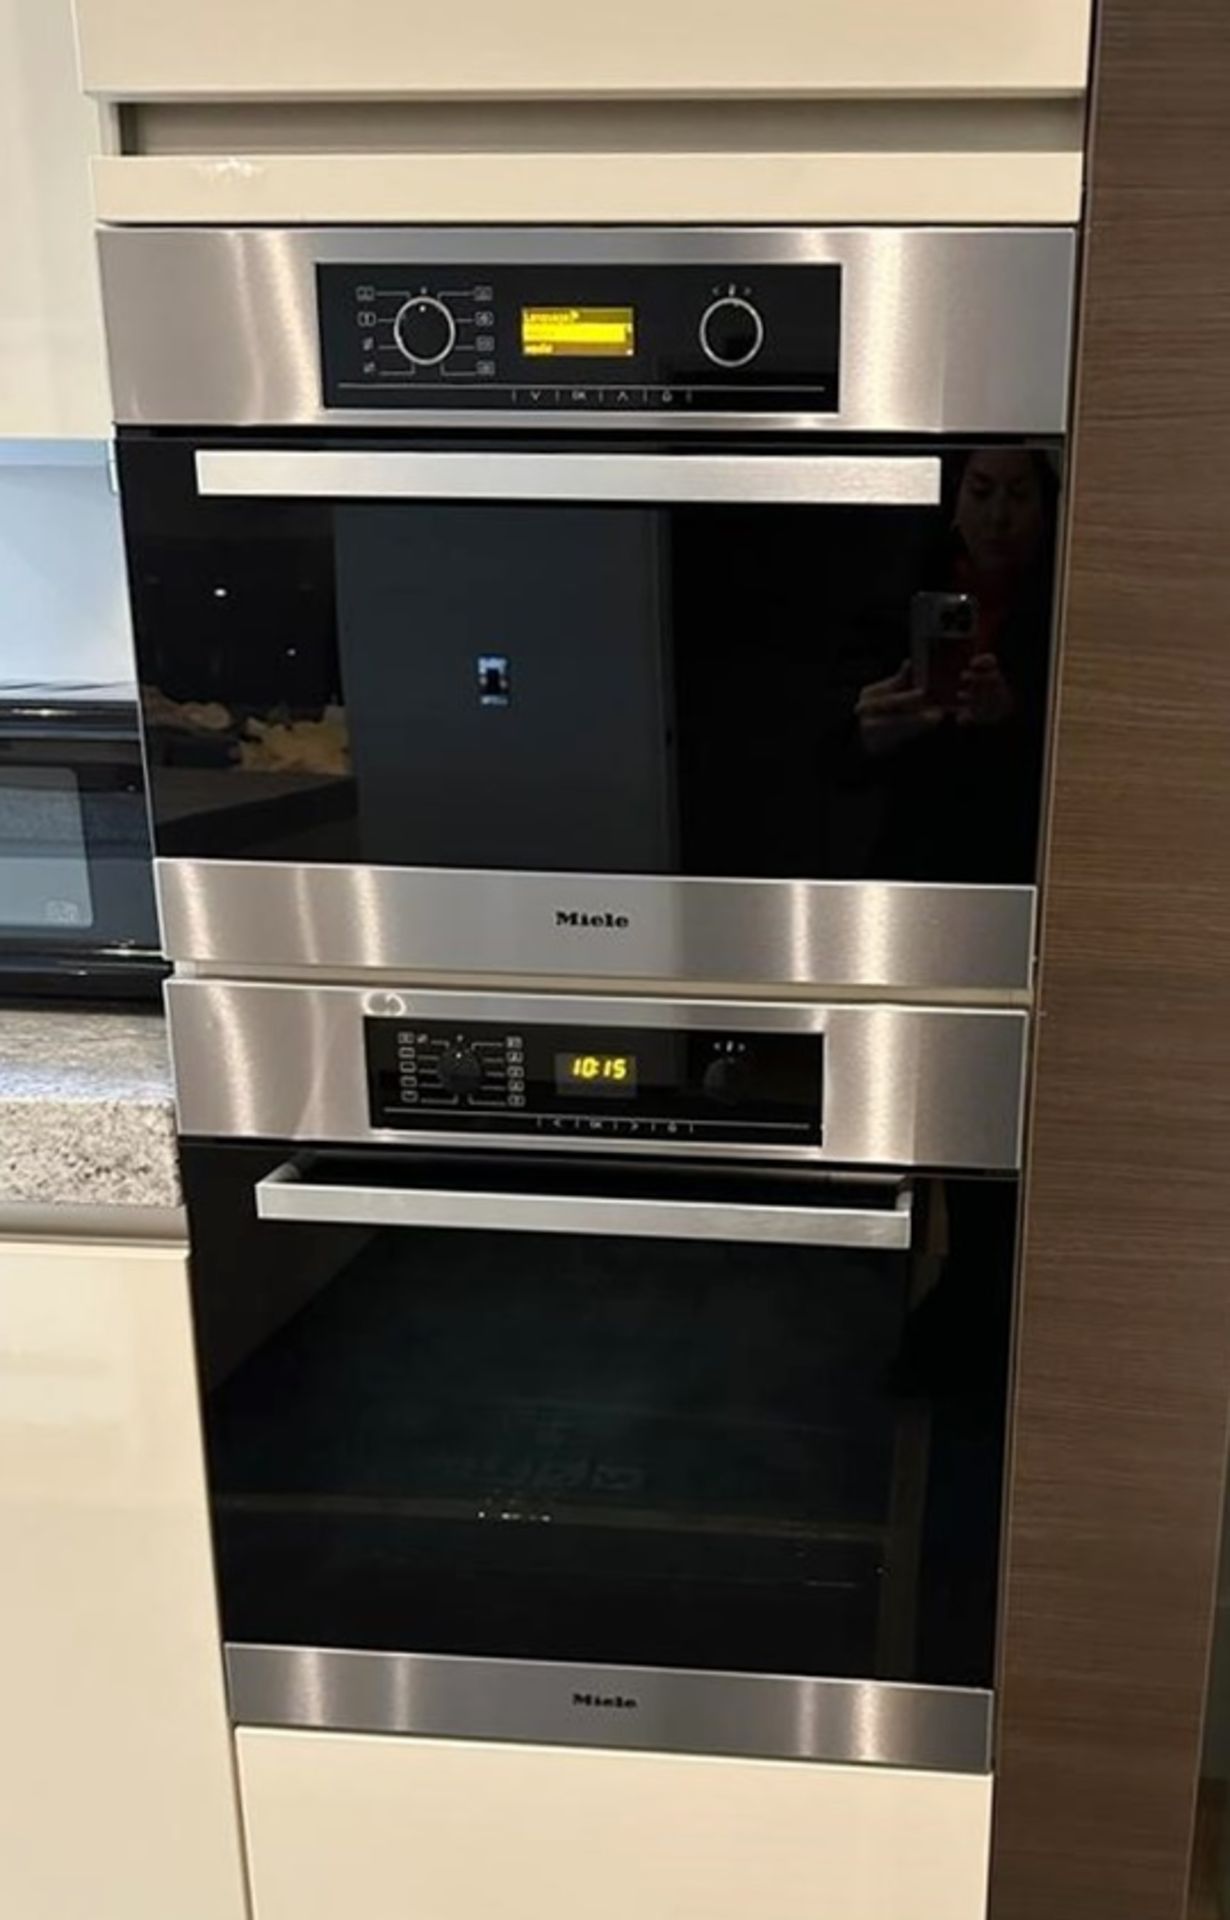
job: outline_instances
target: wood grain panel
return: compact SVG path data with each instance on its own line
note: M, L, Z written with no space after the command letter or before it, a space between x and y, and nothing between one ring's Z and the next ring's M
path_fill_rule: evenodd
M1179 1920L1185 1909L1230 1399L1230 222L1230 9L1223 0L1103 0L1094 101L1082 348L1029 1181L1002 1657L1000 1777L991 1905L994 1920Z

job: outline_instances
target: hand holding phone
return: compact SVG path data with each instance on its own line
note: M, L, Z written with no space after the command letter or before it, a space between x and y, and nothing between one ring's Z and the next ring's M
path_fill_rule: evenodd
M863 748L870 757L877 758L894 753L940 725L944 717L941 711L927 702L926 694L913 686L911 662L907 659L894 674L865 686L858 696L855 713Z
M926 705L946 714L957 714L961 703L962 683L978 650L979 602L971 593L923 591L914 594L911 604L910 631L911 680L914 688L925 696Z

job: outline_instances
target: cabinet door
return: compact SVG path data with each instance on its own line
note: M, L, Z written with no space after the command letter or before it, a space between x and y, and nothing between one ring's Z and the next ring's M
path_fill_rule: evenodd
M575 1920L805 1920L822 1915L861 1920L983 1920L991 1788L990 1778L618 1752L244 1729L238 1738L256 1920L464 1920L495 1913L503 1920Z
M0 0L0 351L0 438L102 438L110 432L110 415L93 233L88 163L102 145L103 122L98 108L81 96L74 47L72 0Z
M243 1920L246 1907L212 1583L185 1256L176 1248L0 1242L0 1807L0 1912L17 1920Z
M766 0L756 9L701 5L698 0L624 0L622 5L580 11L568 0L539 0L533 8L511 7L502 0L474 0L465 8L407 6L404 0L369 0L359 12L320 0L177 0L174 6L152 6L149 0L77 0L86 87L109 97L306 96L628 96L911 94L979 95L1082 92L1085 84L1090 0L1031 0L1027 6L986 5L984 0Z

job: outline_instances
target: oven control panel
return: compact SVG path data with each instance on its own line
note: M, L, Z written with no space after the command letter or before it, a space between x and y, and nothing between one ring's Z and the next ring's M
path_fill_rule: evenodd
M815 1035L748 1033L731 1030L596 1029L557 1025L452 1024L381 1017L364 1021L371 1121L374 1128L513 1135L541 1139L578 1137L658 1144L753 1143L765 1148L821 1143L823 1040Z
M836 412L839 402L841 267L828 263L758 266L523 266L423 267L406 264L318 265L317 280L324 405L339 409L485 409L552 417L571 410L608 416L646 412Z

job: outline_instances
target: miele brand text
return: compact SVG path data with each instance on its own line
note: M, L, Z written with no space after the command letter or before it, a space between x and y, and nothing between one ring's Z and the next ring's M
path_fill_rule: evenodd
M630 916L609 911L596 913L557 909L555 913L556 928L581 928L623 930L630 926Z
M625 1710L638 1710L639 1702L635 1697L620 1695L606 1695L589 1692L574 1691L572 1697L573 1707Z

